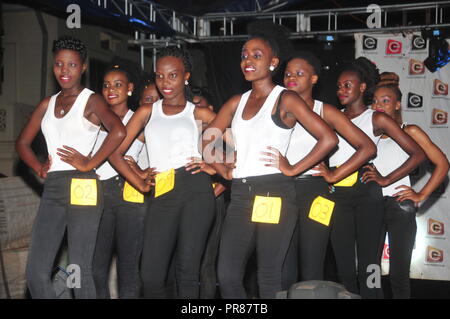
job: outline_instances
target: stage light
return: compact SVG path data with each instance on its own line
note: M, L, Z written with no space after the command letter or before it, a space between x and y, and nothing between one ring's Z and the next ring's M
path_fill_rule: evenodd
M435 72L450 62L450 53L449 46L448 42L444 39L438 37L434 37L429 40L429 56L424 60L424 64L431 73ZM433 32L434 35L434 31L440 31L435 29Z

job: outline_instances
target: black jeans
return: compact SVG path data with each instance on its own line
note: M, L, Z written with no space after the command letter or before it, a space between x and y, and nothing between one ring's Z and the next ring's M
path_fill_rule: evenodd
M217 271L216 273L219 247L221 233L226 211L224 194L222 194L215 199L216 203L215 218L214 223L210 231L201 266L200 281L201 286L200 289L200 298L205 299L212 299L216 297L217 281Z
M382 295L381 287L372 287L367 285L367 279L373 273L366 270L369 265L380 266L381 261L378 253L379 241L382 229L384 209L383 197L381 188L376 182L361 183L360 178L363 172L359 170L357 183L350 187L335 187L335 191L331 194L330 199L335 202L335 206L333 216L333 223L331 231L331 240L337 265L338 277L347 290L353 293L360 294L362 298L378 298ZM358 266L356 270L356 257ZM355 244L356 246L356 256L355 253Z
M118 175L107 180L101 181L104 192L104 209L98 232L97 241L94 258L93 269L94 276L97 292L97 298L105 299L110 298L108 284L110 265L114 251L117 255L117 269L119 298L123 299L138 298L141 286L139 272L139 265L142 248L143 237L144 219L146 212L147 198L144 198L144 203L134 203L123 200L123 195L124 179Z
M215 202L210 176L203 172L193 175L183 167L176 170L175 179L175 186L173 190L156 198L152 198L150 208L145 220L144 240L141 265L141 275L145 298L166 298L167 294L165 282L172 257L174 253L176 279L178 288L178 298L199 298L199 278L201 259L204 252L209 231L214 218Z
M60 171L49 173L44 185L44 190L36 217L33 226L30 251L28 257L26 272L27 282L32 298L45 299L55 299L56 295L51 280L55 260L67 227L69 264L77 264L80 268L80 288L74 288L75 298L96 298L95 286L92 273L92 264L98 228L103 208L103 192L94 172L83 173L76 171ZM70 190L72 178L87 179L97 179L97 206L70 205Z
M410 299L410 283L409 274L412 254L417 230L415 210L413 202L409 201L410 207L413 211L405 211L393 197L387 196L384 199L385 206L384 221L384 226L382 234L382 243L384 243L386 232L388 233L389 243L389 276L394 299ZM408 201L404 201L403 204L407 204Z
M247 298L243 283L246 265L251 254L256 248L257 260L257 276L260 298L275 298L276 292L282 291L282 269L297 221L297 211L295 199L295 187L292 178L279 174L266 175L233 180L231 191L231 201L228 207L224 223L219 251L218 274L221 294L223 298ZM278 224L260 223L252 222L252 211L255 195L275 197L282 197L280 219Z
M324 266L326 253L329 240L330 229L332 224L332 218L328 227L308 217L312 203L319 196L329 199L329 191L328 184L322 177L318 176L303 175L295 179L298 213L299 215L297 231L290 246L287 259L285 264L287 273L284 286L285 290L299 279L300 281L315 280L323 280L324 276ZM298 271L300 274L298 278Z

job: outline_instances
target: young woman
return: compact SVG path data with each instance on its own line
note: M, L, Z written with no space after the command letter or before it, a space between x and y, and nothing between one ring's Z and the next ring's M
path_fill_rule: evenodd
M331 199L335 202L333 226L331 232L331 241L336 259L338 276L349 292L360 294L364 298L377 298L381 296L381 288L374 282L368 283L368 277L375 271L368 265L379 265L378 248L384 210L382 193L380 185L372 181L367 182L361 179L362 168L338 184L334 184ZM389 185L414 168L424 159L424 154L420 147L386 114L375 112L367 107L373 97L373 90L379 79L378 70L373 63L364 57L360 57L343 68L338 78L337 87L337 94L341 104L346 108L342 112L376 144L383 133L396 141L409 156L405 162L383 179L382 186ZM337 150L330 158L330 166L332 170L340 166L356 152L353 148L344 138L339 137L339 145ZM317 169L325 176L331 172L322 163ZM357 257L357 268L355 263Z
M226 179L232 179L231 199L224 222L219 252L218 273L221 295L225 298L247 298L243 282L246 263L253 250L257 251L257 269L260 298L275 298L276 292L282 291L282 268L297 220L294 183L291 177L296 175L317 163L337 144L337 138L330 128L315 114L308 107L298 95L274 84L271 77L279 62L278 44L270 37L265 35L254 35L243 45L241 56L241 68L246 80L251 82L253 89L241 95L236 95L223 105L214 121L207 127L218 133L231 126L237 151L236 168L230 168L222 163L220 154L216 154L218 161L210 154L206 154L207 146L220 136L215 136L210 139L204 138L204 155L216 170ZM304 126L319 140L313 150L298 163L291 165L282 156L277 162L277 154L285 155L291 134L297 120ZM264 212L267 207L273 208ZM276 209L277 203L282 205Z
M140 105L145 104L151 104L155 102L160 99L160 95L154 82L154 81L153 77L148 77L145 81L144 86L141 93L140 101Z
M86 68L86 46L80 41L70 37L64 37L55 41L53 50L54 54L53 74L61 88L60 92L40 102L16 142L16 149L20 157L41 177L45 178L44 190L34 224L26 272L27 283L33 298L56 298L51 279L55 259L67 228L69 262L79 271L80 286L76 285L74 290L76 298L95 298L96 294L92 271L92 264L98 228L103 207L103 195L100 184L93 169L102 163L125 138L125 130L119 119L107 106L102 96L97 94L81 85L81 78ZM30 146L40 128L43 132L51 160L50 168L38 161ZM101 147L91 158L91 155L101 124L110 132Z
M389 275L394 298L410 298L410 291L409 274L411 258L414 245L417 226L415 218L416 207L428 198L435 189L444 181L449 169L449 163L444 153L435 145L424 131L419 126L403 123L401 113L401 92L398 86L398 77L392 81L383 81L384 77L388 78L395 74L383 73L379 87L375 90L372 108L377 111L385 113L389 116L411 137L421 146L430 161L435 165L435 169L426 184L417 192L411 188L410 180L408 175L382 189L384 197L385 208L384 219L384 230L382 234L382 243L384 243L385 233L388 232L390 257ZM363 178L366 182L373 181L382 184L384 177L389 174L404 162L409 156L390 138L383 135L378 144L378 151L377 156L373 163L375 167L370 167L370 171L364 173Z
M350 143L356 151L352 156L335 170L324 176L315 176L316 171L311 169L295 177L295 182L299 212L298 239L300 263L300 280L323 280L325 256L329 239L329 233L332 223L332 214L328 223L323 223L310 217L310 211L314 200L319 196L329 198L328 183L334 183L346 177L363 165L376 153L376 147L373 142L342 113L334 106L313 99L312 94L313 88L319 79L321 63L315 56L308 52L299 52L288 62L284 75L284 86L299 94L310 108L317 114L332 128ZM298 162L314 147L316 141L301 124L296 123L287 152L287 158L291 164ZM294 241L293 248L298 244Z
M102 184L104 195L104 209L99 228L93 267L97 293L97 298L110 298L108 286L109 272L113 253L117 253L117 269L119 298L138 298L140 290L139 263L142 248L143 232L143 223L146 210L146 204L144 196L133 191L125 181L109 163L105 163L95 170ZM134 89L134 85L130 80L130 74L126 69L118 65L114 65L105 71L102 93L111 110L121 119L123 124L127 124L134 112L128 107L128 99ZM143 148L143 133L140 139L135 139L126 154L136 161ZM94 155L102 144L108 134L105 130L101 130L94 148Z
M186 99L185 88L190 77L191 65L187 52L178 48L168 47L158 53L156 65L156 85L164 98L154 103L142 105L135 113L127 125L127 137L119 148L111 157L114 165L127 180L142 192L149 191L150 185L133 171L124 161L123 155L136 136L144 129L145 140L149 156L149 165L157 171L155 189L150 209L145 220L144 242L141 265L141 275L145 298L166 298L165 281L172 256L176 264L176 274L179 298L199 298L199 269L209 230L214 217L214 195L210 178L204 171L214 174L214 170L202 162L199 147L202 123L210 123L216 115L207 108L197 108Z

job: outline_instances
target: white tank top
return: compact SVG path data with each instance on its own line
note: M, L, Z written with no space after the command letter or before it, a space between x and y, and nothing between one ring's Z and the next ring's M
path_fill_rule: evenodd
M100 176L99 179L102 180L106 180L118 175L117 171L112 167L108 161L105 161L101 166L96 169L96 174ZM126 153L128 155L132 157L137 163L137 159L143 147L143 143L137 139L135 139ZM98 137L93 150L93 154L97 153L107 136L108 132L100 130ZM130 110L128 110L123 119L122 122L125 126L127 124L134 112Z
M258 112L254 117L248 120L242 120L243 111L249 97L251 90L242 95L231 125L235 145L237 153L236 163L236 167L233 172L233 178L239 178L272 174L281 172L278 168L263 166L268 163L260 160L265 157L260 152L269 152L266 146L271 146L279 150L282 155L285 157L291 134L294 129L286 129L278 127L273 121L271 116L273 108L279 95L285 88L278 86L275 86Z
M57 148L61 148L66 145L75 149L80 153L86 157L92 150L100 128L100 126L95 125L83 116L86 104L90 96L93 92L85 87L79 94L70 110L61 119L54 116L56 97L61 93L59 92L51 97L45 114L41 123L41 128L46 141L48 152L52 159L52 164L48 172L57 171L77 170L73 166L67 163L63 162L57 154Z
M316 145L317 141L301 124L297 122L294 127L288 148L287 153L287 158L292 166L305 157L313 148ZM316 100L314 102L313 111L320 116L323 117L323 102ZM318 171L310 169L301 175L310 175Z
M409 156L393 139L389 138L380 139L377 145L377 157L373 161L373 163L382 176L386 176L403 164L409 157ZM409 175L406 176L399 180L386 187L382 187L383 196L391 196L398 192L402 189L394 189L398 186L402 185L411 186Z
M188 101L185 107L180 113L173 115L167 115L163 113L162 106L162 99L154 103L150 119L146 126L144 131L150 167L156 167L157 171L161 172L172 168L176 169L183 166L189 162L188 157L202 157L199 148L201 127L201 123L197 123L194 116L195 105Z
M371 109L367 109L357 117L351 119L352 123L362 130L376 145L381 136L375 136L373 132L373 128L372 117L375 111ZM339 140L338 145L338 149L333 154L330 158L329 163L330 167L333 167L341 165L349 159L356 151L344 138L337 134Z

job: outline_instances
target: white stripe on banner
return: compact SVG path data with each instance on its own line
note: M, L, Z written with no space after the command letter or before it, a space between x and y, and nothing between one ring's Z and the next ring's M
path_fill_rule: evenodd
M428 43L422 39L419 33L415 33L404 36L384 34L355 34L355 57L364 56L373 61L382 72L386 71L398 73L400 80L400 88L403 94L402 101L402 115L405 122L419 125L442 150L449 158L450 147L448 115L450 108L450 97L447 86L450 82L450 64L437 71L432 73L423 65L423 61L428 57ZM410 277L418 279L443 280L450 280L450 242L447 238L450 225L450 204L449 191L442 184L422 206L417 216L417 232L410 270ZM430 171L434 168L429 164L423 164L411 176L412 182L416 181L413 187L416 191L421 189L430 176ZM389 269L389 257L388 240L386 239L382 262L383 274L387 273Z

